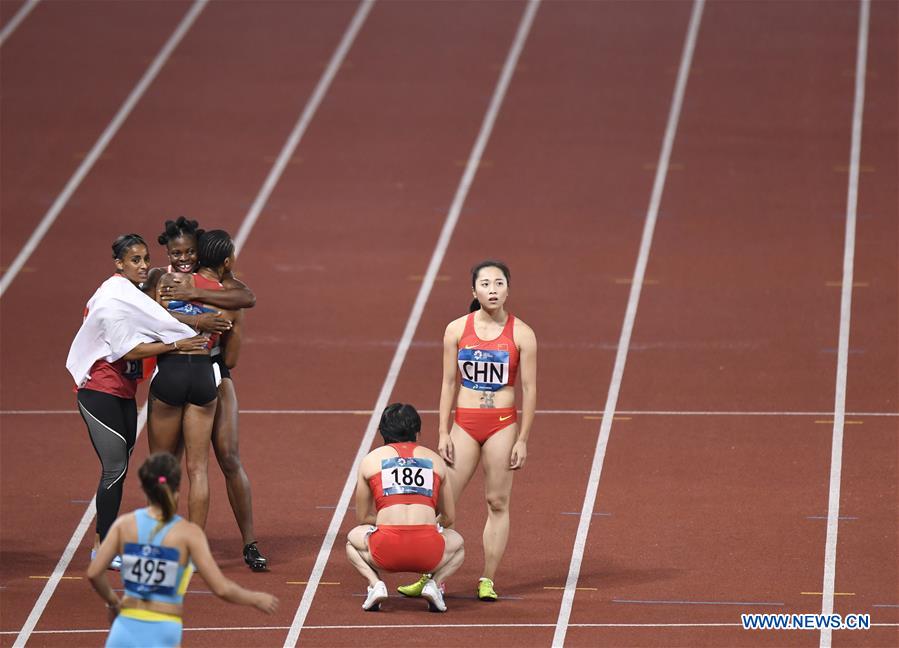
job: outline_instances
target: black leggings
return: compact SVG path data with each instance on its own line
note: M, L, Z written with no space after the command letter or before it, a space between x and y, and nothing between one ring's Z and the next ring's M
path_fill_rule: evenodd
M79 410L87 426L91 442L102 464L102 472L96 495L97 520L96 530L102 541L118 515L129 459L135 444L137 431L137 414L136 401L89 389L79 389L77 396Z

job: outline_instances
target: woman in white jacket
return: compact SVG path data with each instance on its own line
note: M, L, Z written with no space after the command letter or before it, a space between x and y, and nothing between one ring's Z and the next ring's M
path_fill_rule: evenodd
M149 254L144 240L136 233L119 236L112 245L116 272L101 285L87 303L84 320L70 348L66 365L76 384L78 408L87 426L91 441L102 465L102 473L96 496L97 513L95 551L117 517L130 455L135 443L137 432L136 386L142 377L143 359L171 351L203 348L208 340L175 319L139 289L139 284L146 279L149 266Z

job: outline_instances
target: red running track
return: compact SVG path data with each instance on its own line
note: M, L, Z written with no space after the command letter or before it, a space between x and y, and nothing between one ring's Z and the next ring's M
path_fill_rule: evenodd
M708 3L703 15L662 201L566 639L568 645L814 645L818 632L747 632L738 627L740 612L820 612L822 585L840 296L858 7L857 3ZM242 454L253 482L257 532L274 565L270 574L249 574L239 559L239 539L217 474L208 532L216 557L234 580L278 594L283 609L271 619L212 599L195 578L186 613L185 645L282 645L365 430L525 7L519 3L376 3L241 252L239 268L258 295L237 380L242 408ZM427 615L418 602L391 598L382 614L361 613L362 582L347 566L339 539L325 568L299 639L302 645L394 644L398 626L418 644L548 645L552 641L568 569L690 13L689 3L557 3L541 4L392 395L435 410L441 332L468 305L467 267L482 256L502 256L514 270L512 309L536 329L540 342L540 406L527 469L517 477L513 499L513 532L497 587L505 599L490 607L473 599L485 509L474 482L461 501L459 529L468 541L468 561L450 583L447 616ZM85 299L108 271L107 245L123 229L155 235L163 219L184 213L235 233L357 8L351 3L210 3L1 300L0 402L2 645L12 645L49 576L95 488L96 462L73 404L62 362ZM870 612L874 629L835 632L833 645L892 645L898 641L897 510L899 282L897 199L897 4L872 5L851 328L835 603L838 613ZM182 3L43 3L2 46L2 266L9 264L189 6ZM90 532L41 616L28 645L100 645L106 616L82 579ZM130 479L123 508L141 505L138 487ZM433 445L436 417L429 413L424 441ZM0 2L0 26L16 10ZM133 461L147 454L141 438Z

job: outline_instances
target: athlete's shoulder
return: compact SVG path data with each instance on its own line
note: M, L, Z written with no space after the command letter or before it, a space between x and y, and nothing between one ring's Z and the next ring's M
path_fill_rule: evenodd
M382 446L372 450L364 457L360 463L360 472L363 476L368 475L372 475L380 470L380 460L388 455L395 454L386 446Z
M526 339L537 340L533 329L529 325L519 318L515 317L513 328L513 333L515 337L516 341Z
M448 324L445 331L446 335L454 335L460 338L465 327L468 315L463 316L453 320Z

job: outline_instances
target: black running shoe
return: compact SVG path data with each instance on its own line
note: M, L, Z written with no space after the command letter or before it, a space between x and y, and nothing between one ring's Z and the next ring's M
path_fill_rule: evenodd
M243 551L243 556L246 563L252 571L267 571L267 560L260 552L255 541L244 546Z

